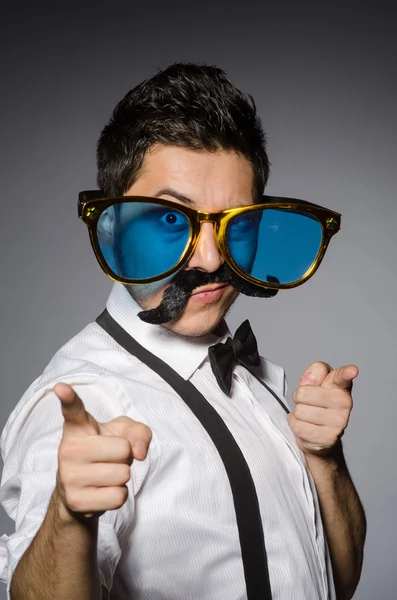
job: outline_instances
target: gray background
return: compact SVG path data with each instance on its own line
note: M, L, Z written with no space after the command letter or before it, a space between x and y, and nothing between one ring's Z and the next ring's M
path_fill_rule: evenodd
M248 314L257 333L262 353L286 367L291 391L305 368L312 360L324 360L335 366L354 362L362 371L354 387L355 407L345 439L346 457L367 512L369 528L363 574L356 600L395 600L397 583L397 531L395 514L397 479L395 460L397 387L396 350L396 234L397 34L391 3L346 3L255 2L246 0L239 5L212 3L134 3L109 2L53 4L8 2L1 10L1 214L0 377L2 388L0 423L1 429L19 398L58 348L101 311L111 286L95 262L84 225L76 218L77 191L95 186L95 142L114 105L126 91L161 67L178 60L206 61L223 67L235 84L254 95L267 132L272 169L268 193L305 198L343 213L342 230L333 241L318 274L307 284L269 300L239 299L229 319L232 330ZM0 532L12 532L12 524L1 510Z

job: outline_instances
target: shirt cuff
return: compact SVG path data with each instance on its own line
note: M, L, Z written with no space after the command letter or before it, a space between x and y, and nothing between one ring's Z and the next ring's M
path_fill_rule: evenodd
M10 587L13 574L22 556L33 540L36 534L36 531L32 532L18 532L9 536L4 534L0 538L0 580L7 585L7 600L10 600Z

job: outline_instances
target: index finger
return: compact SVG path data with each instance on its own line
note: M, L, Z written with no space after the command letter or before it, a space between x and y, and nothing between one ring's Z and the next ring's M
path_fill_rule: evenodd
M353 380L358 376L359 372L358 368L354 365L346 365L348 366L343 366L331 372L325 379L322 385L324 387L341 389L342 390L351 390L353 384Z
M62 412L66 427L71 427L83 430L87 433L98 433L99 429L98 425L94 418L87 412L82 401L70 385L63 383L57 383L54 388L54 392L60 400Z

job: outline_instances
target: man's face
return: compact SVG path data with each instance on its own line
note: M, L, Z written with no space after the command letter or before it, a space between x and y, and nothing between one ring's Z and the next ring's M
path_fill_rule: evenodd
M214 152L198 151L173 146L157 145L147 152L138 178L125 195L156 196L208 212L217 212L232 207L253 204L253 171L249 161L233 152L221 151ZM222 283L213 283L194 290L179 317L163 325L179 334L187 336L200 336L212 330L221 320L236 298L238 293L231 285ZM213 274L223 263L223 259L218 251L212 223L203 223L197 246L194 253L183 269L194 269ZM152 284L128 286L130 293L144 310L155 308L160 304L164 290L169 284L169 279Z

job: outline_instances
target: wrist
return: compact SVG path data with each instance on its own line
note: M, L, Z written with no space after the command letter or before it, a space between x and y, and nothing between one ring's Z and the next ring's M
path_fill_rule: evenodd
M71 511L64 502L62 496L57 488L55 488L51 501L57 526L62 527L77 527L81 528L82 526L93 533L96 533L98 526L98 518L95 516L88 518L81 514Z
M319 468L320 469L325 469L333 471L338 471L346 468L346 464L343 451L342 443L340 440L337 444L325 452L320 454L305 453L305 458L310 470Z

